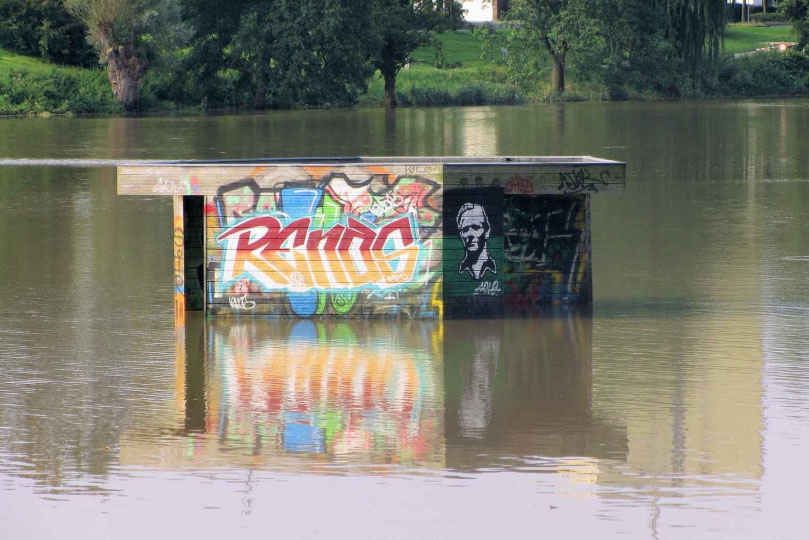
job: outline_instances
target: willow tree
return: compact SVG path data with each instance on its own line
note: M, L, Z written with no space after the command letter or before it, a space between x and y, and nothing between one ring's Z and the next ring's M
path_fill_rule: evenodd
M157 18L156 8L157 0L65 0L65 5L86 27L90 40L95 47L101 63L106 65L108 76L115 98L129 111L137 108L140 92L147 66L147 50L150 40L146 28L150 22Z
M678 48L680 55L689 74L695 82L699 80L702 74L707 73L711 78L715 78L719 57L721 40L723 36L726 22L725 13L726 0L654 0L664 7L667 17L667 38Z

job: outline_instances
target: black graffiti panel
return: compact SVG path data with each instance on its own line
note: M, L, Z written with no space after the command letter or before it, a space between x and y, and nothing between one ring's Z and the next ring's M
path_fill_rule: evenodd
M547 303L578 303L589 300L589 267L587 239L586 196L534 195L507 195L504 201L504 275L506 303L512 305L533 305Z

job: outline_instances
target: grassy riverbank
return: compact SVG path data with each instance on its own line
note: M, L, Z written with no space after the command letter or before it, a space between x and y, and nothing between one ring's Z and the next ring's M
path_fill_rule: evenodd
M113 96L104 70L59 66L47 63L38 59L16 54L0 49L0 114L93 113L121 113L123 109Z
M769 42L796 42L797 38L793 30L791 25L783 26L767 26L755 24L747 24L740 23L728 25L726 30L724 42L722 49L725 53L730 54L753 51Z
M549 92L550 64L545 68L535 86L529 89L513 84L505 67L481 61L482 43L469 30L443 33L435 44L416 50L409 68L402 70L397 78L397 92L400 105L413 106L512 104L560 99L573 100L604 100L616 97L615 92L593 82L579 82L575 64L569 67L567 91L563 97ZM121 114L124 110L113 98L104 69L58 66L0 49L0 114L93 113ZM809 59L797 54L762 53L739 59L732 58L734 53L753 51L766 42L796 40L790 26L762 26L735 24L727 27L718 82L713 90L694 97L744 97L760 95L809 95ZM199 107L160 102L152 98L161 76L149 73L142 94L142 104L146 111L166 110L199 111ZM360 106L381 106L384 101L383 80L377 75L370 83L367 93L360 97ZM658 99L654 92L628 90L619 94L623 99Z

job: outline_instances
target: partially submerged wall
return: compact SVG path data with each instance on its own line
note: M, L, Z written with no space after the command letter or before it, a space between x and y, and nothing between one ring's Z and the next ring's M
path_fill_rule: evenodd
M396 317L417 318L499 316L507 309L588 302L592 299L589 233L589 196L595 192L624 190L623 164L590 158L424 158L424 162L408 162L405 158L359 159L328 162L275 160L264 164L189 164L119 167L119 194L170 195L184 202L175 206L176 221L184 226L175 233L175 297L184 298L186 309L206 309L210 313L255 314L288 317Z

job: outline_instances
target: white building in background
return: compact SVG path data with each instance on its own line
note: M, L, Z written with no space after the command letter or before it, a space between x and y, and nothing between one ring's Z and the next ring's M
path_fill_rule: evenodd
M470 22L489 22L493 20L493 11L492 0L463 0L463 6L466 11L465 15L465 19Z
M473 23L478 23L496 21L502 19L504 14L509 8L510 0L462 0L463 5L466 10L466 21Z

